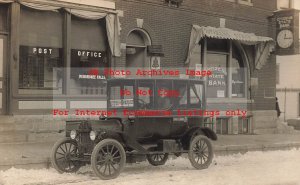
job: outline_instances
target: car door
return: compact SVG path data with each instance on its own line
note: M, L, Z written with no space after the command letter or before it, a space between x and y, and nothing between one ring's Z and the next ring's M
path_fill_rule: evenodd
M184 114L187 109L188 101L188 81L186 80L177 80L175 81L174 82L174 90L177 90L178 92L178 96L176 97L174 97L174 102L173 117L171 127L171 133L172 137L180 136L181 135L185 133L185 132L188 128L188 116Z
M137 113L135 117L135 134L138 140L148 140L154 137L153 123L155 122L155 117L153 116L149 116L148 114L149 112L154 110L154 92L155 82L154 80L142 79L141 80L137 80L137 86L135 96L136 94L136 109Z

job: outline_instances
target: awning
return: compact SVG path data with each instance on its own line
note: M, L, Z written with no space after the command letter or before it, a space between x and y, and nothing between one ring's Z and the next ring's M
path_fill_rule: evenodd
M49 4L43 2L45 1L31 0L18 0L19 3L30 8L31 8L43 11L56 11L60 9L63 9L68 12L75 16L91 20L95 20L105 18L106 20L106 28L109 46L112 54L114 56L119 57L121 56L120 41L120 30L121 30L119 18L116 12L117 11L104 11L104 10L100 12L94 11L90 11L74 9L64 7L56 6ZM15 1L9 0L0 0L0 3L10 3Z
M193 54L193 51L195 47L199 44L200 40L206 37L208 38L225 39L235 40L238 41L243 44L248 45L254 45L256 50L255 62L255 66L257 69L261 69L261 68L266 62L270 54L270 52L274 50L275 44L272 38L268 37L257 36L253 33L246 33L226 28L205 27L196 25L193 25L190 38L188 54L187 59L185 63L189 63L190 58Z

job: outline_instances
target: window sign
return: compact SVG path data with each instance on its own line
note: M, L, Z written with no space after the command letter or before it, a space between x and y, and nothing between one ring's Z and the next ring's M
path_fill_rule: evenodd
M223 54L219 54L209 53L208 56L207 70L208 70L212 71L212 75L208 76L207 89L207 96L210 98L216 98L221 96L226 97L227 87L227 61L227 55ZM223 93L220 92L224 92L224 96Z
M39 11L21 6L20 25L20 36L19 59L19 89L23 89L18 92L27 92L26 88L32 90L54 90L51 92L62 93L63 75L64 77L62 68L64 63L63 61L62 34L63 17L61 13L52 11Z
M21 65L19 67L20 74L19 75L19 88L28 89L54 88L61 87L63 76L62 71L58 68L62 66L62 48L52 48L40 47L24 46L20 46L20 61Z
M88 20L79 18L72 16L71 28L71 70L70 93L78 95L104 95L106 94L104 70L108 67L109 61L108 63L107 47L108 45L105 27L105 19L97 20Z

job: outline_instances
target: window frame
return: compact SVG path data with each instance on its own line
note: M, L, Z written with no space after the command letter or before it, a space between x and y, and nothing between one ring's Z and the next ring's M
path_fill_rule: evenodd
M62 31L61 29L62 37L61 39L62 43L62 47L61 47L63 54L62 58L63 62L63 78L62 87L58 90L54 88L48 88L32 89L34 88L26 89L19 89L19 72L15 76L18 85L12 90L16 93L17 97L29 97L38 96L45 99L52 99L54 94L57 97L69 97L80 98L84 97L95 98L105 98L105 92L102 88L98 89L100 93L95 95L94 93L90 94L91 93L85 94L72 94L70 91L71 75L67 75L71 72L67 68L71 67L71 48L72 50L71 43L71 17L72 15L66 11L58 11L61 15L62 19ZM111 67L112 55L109 48L108 43L107 43L106 57L108 65L107 68ZM21 5L17 11L21 13L22 9L25 8L32 9ZM43 13L50 12L47 10L39 10ZM23 44L18 44L18 49L20 52L20 46ZM18 60L18 66L17 71L19 71L19 65L20 60ZM90 90L89 88L85 90ZM80 10L80 8L77 9ZM20 22L20 17L19 20Z
M242 53L234 42L230 40L227 40L228 44L227 47L228 47L226 52L220 51L207 50L207 46L209 41L206 37L203 41L198 44L202 44L201 51L201 57L200 55L202 65L204 66L204 69L207 68L207 62L208 64L207 58L208 54L222 54L227 56L227 71L226 86L226 96L223 98L214 97L208 98L206 99L220 99L225 100L223 99L238 100L243 100L248 99L250 98L250 94L248 86L249 84L249 67L247 63L248 61L243 57L243 53ZM234 43L238 51L241 56L241 59L244 65L244 72L245 70L244 77L244 92L243 97L232 97L232 68L231 70L232 63L233 53ZM203 77L206 78L208 77Z
M240 117L238 119L238 134L245 134L243 135L251 134L251 118L249 117L244 118ZM244 128L246 128L246 131L247 132L244 132ZM244 126L246 125L246 127ZM241 128L241 132L240 130Z
M230 118L228 117L219 117L221 118L216 118L216 133L222 135L229 135L229 130L230 130L229 126ZM226 129L225 131L223 128L224 126ZM220 126L220 128L217 127Z
M18 85L14 91L16 91L18 95L28 96L37 95L49 97L54 95L57 96L63 95L63 87L41 87L35 86L27 88L23 86L20 87L21 82L20 79L21 72L20 74L21 59L23 56L20 56L21 52L21 47L27 46L29 48L33 48L54 49L58 49L62 56L57 59L61 60L61 63L57 63L65 68L64 47L63 39L64 34L64 30L63 30L65 22L64 18L65 12L60 11L56 12L40 10L36 10L25 6L20 6L19 12L21 17L19 19L20 23L23 20L20 19L27 19L26 16L22 15L22 10L26 15L26 11L30 13L29 17L35 13L47 15L55 15L50 19L55 19L59 18L61 25L60 25L62 29L58 29L59 31L59 39L61 39L57 41L62 43L54 43L48 42L46 47L44 43L40 44L37 38L37 44L28 43L28 40L22 40L22 38L19 38L20 41L17 47L19 52L18 58L18 62L17 75L16 77ZM30 56L34 61L38 61L38 59L42 59L45 63L45 59L51 59L48 57L41 57L39 53L35 54L28 52L28 55L25 56L27 61ZM33 28L21 28L21 23L20 26L20 31L25 31L21 29L24 29L27 33L27 30ZM62 80L62 84L66 80L63 75ZM35 55L37 57L31 57ZM43 36L42 34L38 36ZM45 83L45 81L42 82Z

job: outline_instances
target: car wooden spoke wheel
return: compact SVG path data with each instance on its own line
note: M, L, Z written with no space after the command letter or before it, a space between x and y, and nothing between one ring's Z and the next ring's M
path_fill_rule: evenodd
M113 139L105 139L101 141L95 146L95 147L92 153L91 160L91 165L95 174L99 177L104 180L112 179L118 177L122 170L123 170L126 160L126 156L125 151L122 145L117 141Z
M164 165L166 162L168 158L168 153L161 153L159 154L147 154L147 159L150 164L154 166ZM152 151L156 151L156 147L151 147L147 150Z
M193 138L190 144L188 155L190 161L193 167L194 167L197 169L202 169L209 168L207 167L211 164L213 157L213 150L212 145L210 141L207 137L199 135Z
M78 147L76 141L72 140L68 138L64 138L56 142L52 149L51 156L51 161L52 165L57 171L61 173L68 172L68 173L72 172L76 172L81 167L81 163L78 161L74 160L78 155Z

